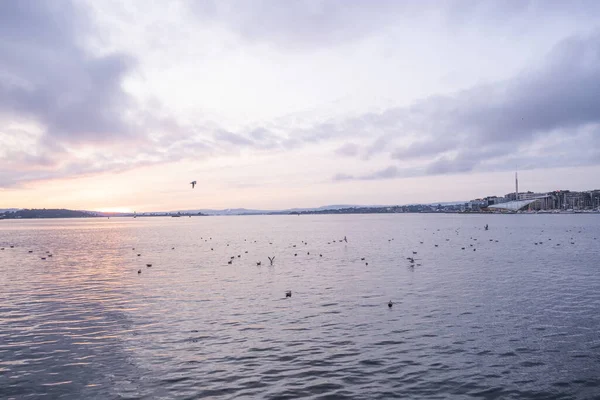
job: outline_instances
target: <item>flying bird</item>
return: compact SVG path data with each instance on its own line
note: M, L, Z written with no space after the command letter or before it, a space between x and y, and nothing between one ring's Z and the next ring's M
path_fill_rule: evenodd
M189 183L192 185L192 190L194 188L197 182L195 180Z

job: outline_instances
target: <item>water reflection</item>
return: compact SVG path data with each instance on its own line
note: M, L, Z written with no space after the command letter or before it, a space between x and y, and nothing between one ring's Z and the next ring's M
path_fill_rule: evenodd
M367 215L359 216L245 217L170 219L1 221L0 229L0 309L0 398L42 395L92 398L185 397L288 398L329 396L333 398L421 398L463 396L498 398L565 398L593 396L598 383L600 279L594 266L599 254L593 237L600 237L600 220L595 216L541 216ZM533 245L542 241L562 246ZM39 260L49 250L54 257ZM276 256L272 267L267 259Z

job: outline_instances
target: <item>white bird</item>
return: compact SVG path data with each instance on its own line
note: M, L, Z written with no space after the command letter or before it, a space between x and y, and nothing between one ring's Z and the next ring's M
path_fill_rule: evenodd
M192 190L194 188L197 182L195 180L189 183L192 185Z

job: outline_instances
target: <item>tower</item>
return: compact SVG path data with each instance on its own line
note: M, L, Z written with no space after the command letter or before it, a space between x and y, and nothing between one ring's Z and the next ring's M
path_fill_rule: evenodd
M515 172L515 190L516 188L515 195L515 200L519 200L519 196L518 181L518 172Z

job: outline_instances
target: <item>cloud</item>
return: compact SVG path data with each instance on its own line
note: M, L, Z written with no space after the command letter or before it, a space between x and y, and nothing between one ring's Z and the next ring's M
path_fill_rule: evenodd
M42 2L27 0L15 2L0 2L0 74L0 116L34 120L44 127L46 139L76 143L80 141L102 141L119 139L136 134L126 121L124 111L132 101L121 87L122 80L135 61L123 54L94 55L85 50L82 43L85 36L89 31L87 15L68 1Z
M361 119L363 129L379 132L380 137L374 143L364 146L359 153L366 155L373 154L374 149L402 163L402 168L428 175L514 169L517 165L533 167L562 161L560 166L591 165L598 164L600 125L600 33L587 36L571 37L557 44L540 68L527 70L509 81L477 86L450 96L438 96L425 99L407 107L389 109L379 114L370 114ZM390 178L387 174L372 174L355 178ZM543 142L558 143L551 149L543 147Z
M245 40L270 43L283 47L292 46L299 49L307 49L315 46L326 46L346 41L358 39L375 31L383 25L390 25L402 11L410 8L408 3L386 0L376 2L335 0L296 0L283 2L276 0L261 0L250 2L243 2L223 0L191 0L190 5L195 14L205 23L222 25Z
M93 25L85 10L66 0L47 2L25 0L14 2L0 2L0 106L0 134L9 135L0 154L0 186L14 185L29 179L41 179L48 176L60 176L95 170L103 170L102 166L93 162L100 160L103 153L119 147L123 148L146 140L139 124L130 121L127 115L136 111L131 97L122 88L123 79L133 68L135 61L128 55L119 53L95 54L86 48L86 41L93 33ZM83 167L82 152L89 152L92 146L96 147L96 156L90 156L88 167ZM21 126L19 133L13 127ZM107 164L116 164L113 159Z
M223 130L219 130L219 131L215 133L214 138L219 141L224 141L236 145L245 146L252 145L254 142L249 139L237 134L227 131Z
M103 38L83 3L64 0L46 2L24 0L0 2L0 169L0 187L13 186L31 180L76 176L186 159L203 159L231 154L241 149L259 152L290 152L306 146L346 143L334 150L334 156L360 158L354 167L366 170L335 175L336 180L360 179L364 180L387 179L418 174L437 174L486 171L561 162L561 166L599 163L600 87L600 36L573 37L560 43L539 68L526 71L507 81L481 85L452 95L434 96L400 107L346 117L327 117L309 122L299 117L232 127L219 123L198 122L193 114L185 123L168 113L161 104L144 103L125 90L127 79L138 72L138 61L127 53L102 50L96 44ZM320 0L281 2L272 0L252 2L196 1L190 3L211 34L216 24L252 43L266 43L286 52L336 46L381 33L396 23L397 17L439 12L449 19L469 19L479 15L508 19L526 13L534 15L545 7L552 12L562 8L562 2L469 2L435 2L436 7L423 7L414 2ZM599 7L582 1L581 6Z
M342 156L355 156L358 154L359 150L359 146L353 143L347 143L335 150L335 154Z
M556 15L569 15L575 19L584 17L600 7L595 0L582 0L569 2L536 0L495 1L491 0L453 0L441 2L433 0L416 1L400 0L358 1L334 0L258 0L250 2L229 0L189 0L188 4L192 12L205 25L222 27L244 41L269 44L279 48L306 51L348 43L380 34L390 28L406 26L418 20L420 25L426 22L433 28L443 25L453 30L462 29L477 21L489 21L499 29L514 29L520 19L537 19L543 21Z
M359 180L372 180L389 179L406 176L402 173L407 171L402 171L396 166L393 165L386 168L364 175L360 176L356 176L348 174L341 173L334 176L333 181Z

